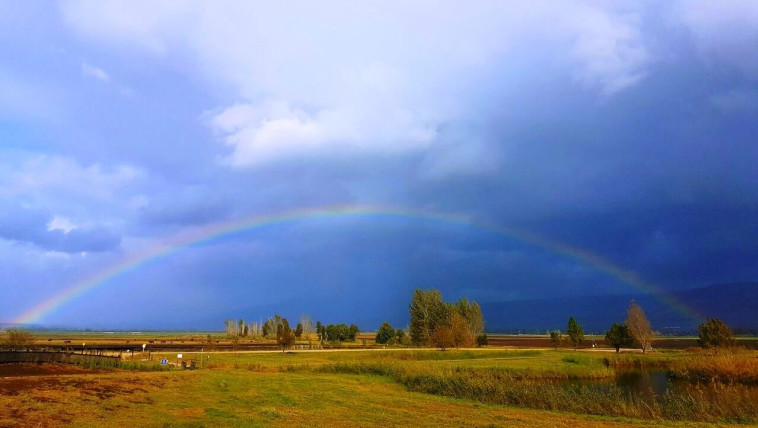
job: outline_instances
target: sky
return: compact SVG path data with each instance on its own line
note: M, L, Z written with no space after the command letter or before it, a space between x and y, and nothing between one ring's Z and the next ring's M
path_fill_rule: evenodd
M0 322L13 322L38 305L132 258L147 258L138 267L103 280L33 320L41 325L106 328L221 328L225 317L259 320L276 312L295 319L303 312L326 322L354 322L368 330L385 320L404 326L413 289L438 287L449 301L463 296L483 303L550 297L637 293L641 287L598 267L597 259L664 292L714 284L758 281L758 25L758 1L472 1L301 2L89 0L0 2ZM377 207L421 216L358 215L304 216L185 246L154 260L145 256L188 235L263 216L336 207ZM461 222L434 220L443 216L467 219Z

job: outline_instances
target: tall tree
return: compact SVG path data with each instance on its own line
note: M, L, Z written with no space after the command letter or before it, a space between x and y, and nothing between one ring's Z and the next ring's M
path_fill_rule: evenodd
M295 330L295 337L299 339L302 336L303 332L303 327L302 323L298 323Z
M262 334L264 337L268 337L275 336L275 335L277 331L277 325L274 319L272 318L268 318L264 323L262 329Z
M578 324L574 318L570 317L568 322L567 329L567 334L571 342L574 346L574 350L576 350L578 345L582 343L584 338L584 334L582 326Z
M414 344L419 345L425 345L430 343L431 336L437 326L442 325L446 322L447 312L447 308L442 299L441 293L435 289L426 290L416 289L410 307L410 336Z
M613 323L610 329L606 332L605 339L608 345L616 349L617 354L619 352L621 347L626 347L633 346L635 342L630 334L627 326L623 324Z
M286 318L280 318L280 323L277 327L277 343L282 347L282 351L284 354L285 349L293 345L295 340L295 336Z
M698 345L704 348L719 347L732 347L735 343L732 330L728 325L719 319L715 318L707 318L705 322L699 325L698 330L699 332Z
M640 306L636 302L632 301L627 311L627 317L625 323L628 329L629 335L633 338L635 342L642 350L643 354L650 348L654 337L654 333L644 312Z
M479 304L475 301L470 303L465 297L451 305L451 309L456 309L466 321L469 329L472 335L475 336L482 334L484 330L484 322Z
M471 333L476 336L482 335L484 332L485 324L480 305L475 301L471 305L469 313L467 319L469 323Z

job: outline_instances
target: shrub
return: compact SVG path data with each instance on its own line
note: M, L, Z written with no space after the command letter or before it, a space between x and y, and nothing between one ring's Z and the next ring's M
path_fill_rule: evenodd
M476 337L476 341L477 347L480 347L488 345L488 338L486 334L484 333Z
M7 337L3 343L4 347L14 350L19 349L25 349L34 343L34 337L28 332L22 330L14 329L8 329L7 332Z
M709 318L703 323L698 326L699 334L698 344L703 348L720 347L730 347L734 346L734 339L732 331L724 322L716 318Z
M385 344L396 335L396 332L388 322L383 322L376 334L376 344Z

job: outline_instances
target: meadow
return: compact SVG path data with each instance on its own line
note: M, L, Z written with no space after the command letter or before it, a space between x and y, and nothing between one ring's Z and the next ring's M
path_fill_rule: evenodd
M165 358L175 363L177 354L154 352L152 361L133 361L118 369L102 368L95 372L47 376L5 378L0 381L0 426L54 426L67 423L76 426L302 426L428 425L461 426L690 426L718 424L755 424L758 420L758 398L755 381L758 370L758 351L745 351L718 354L677 350L643 354L569 350L484 348L480 349L439 351L431 349L355 350L275 352L258 351L183 353L183 360L195 359L200 369L155 371L155 361ZM630 370L666 371L672 379L684 380L689 388L670 388L664 395L638 394L613 384L619 372Z

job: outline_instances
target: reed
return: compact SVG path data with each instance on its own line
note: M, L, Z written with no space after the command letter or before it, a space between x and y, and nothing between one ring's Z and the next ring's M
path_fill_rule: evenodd
M564 411L605 416L716 422L754 423L758 417L758 406L755 399L755 392L745 386L720 384L717 389L701 387L671 391L659 399L651 395L637 394L613 385L594 386L561 384L558 380L571 378L567 373L544 371L530 371L493 368L447 367L415 364L409 361L387 361L381 362L357 362L330 364L309 369L325 373L387 376L412 391L498 404L545 410ZM570 365L595 364L592 358L568 357L562 361ZM587 371L589 378L593 372Z
M738 350L723 350L715 352L693 352L683 358L672 360L668 366L670 377L706 383L718 382L723 383L735 383L747 385L758 385L758 358L755 354L737 349Z

